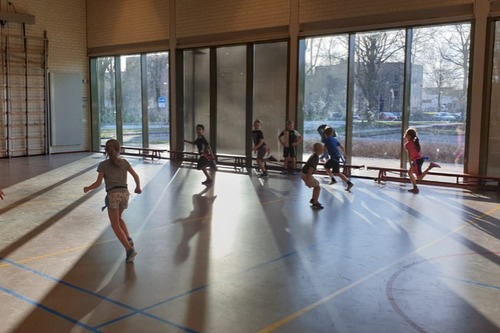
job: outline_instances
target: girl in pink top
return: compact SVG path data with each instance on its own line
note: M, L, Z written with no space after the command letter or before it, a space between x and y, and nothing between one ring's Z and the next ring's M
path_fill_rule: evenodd
M408 128L404 135L405 142L404 147L408 153L408 157L410 161L410 167L408 171L408 175L413 186L414 187L408 191L414 193L419 193L419 190L417 186L417 180L422 180L431 169L435 167L440 167L437 163L431 162L425 171L422 172L422 166L424 159L421 150L419 140L416 129L412 128Z

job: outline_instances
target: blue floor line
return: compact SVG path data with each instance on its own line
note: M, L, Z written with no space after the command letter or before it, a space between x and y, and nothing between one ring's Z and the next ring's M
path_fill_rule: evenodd
M72 284L59 279L57 279L44 273L23 265L17 263L8 259L0 257L0 260L22 269L30 272L57 283L82 292L90 295L131 311L133 312L123 317L119 317L119 319L127 318L133 315L137 314L141 314L156 320L173 327L181 329L187 332L195 332L183 326L145 312L144 311L130 306L93 292ZM41 304L39 306L43 306L47 311L52 312L53 310ZM101 327L106 326L102 324L95 327ZM120 321L116 319L110 322L115 322ZM72 323L74 321L70 318L68 317ZM65 318L67 317L63 315L61 315ZM34 304L40 304L35 302ZM22 295L19 296L23 297Z
M28 303L44 310L54 315L72 323L87 330L91 332L98 333L102 332L77 320L63 314L44 305L26 297L14 291L4 287L0 286L0 290L27 303Z

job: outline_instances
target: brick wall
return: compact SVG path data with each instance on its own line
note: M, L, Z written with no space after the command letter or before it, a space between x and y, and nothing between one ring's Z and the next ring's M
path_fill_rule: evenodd
M178 2L176 6L176 22L177 36L182 37L200 35L209 35L211 34L271 27L276 26L288 25L290 13L290 0L271 0L273 1L240 0L236 1L232 0L184 0Z
M83 81L88 80L88 71L86 17L86 0L17 0L12 2L14 6L8 5L5 1L1 1L1 11L14 11L35 16L35 25L26 25L26 35L32 37L43 37L44 30L47 34L48 41L48 72L71 73L81 74ZM87 101L89 94L86 83L82 82L82 101L74 101L82 104L82 117L84 129L84 142L83 146L68 148L72 150L82 150L89 149L89 109ZM20 24L9 23L2 31L2 35L15 34L21 34Z
M343 0L299 0L299 19L301 23L306 22L323 21L338 18L345 18L381 14L385 14L391 12L398 13L396 12L424 9L429 9L462 4L473 4L475 0L371 0L351 0L347 1Z
M115 45L141 43L168 39L169 29L169 0L87 0L87 9L88 43L88 48Z

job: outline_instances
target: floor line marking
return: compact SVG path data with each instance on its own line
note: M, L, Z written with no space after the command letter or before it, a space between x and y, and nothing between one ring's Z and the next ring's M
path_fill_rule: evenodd
M10 289L0 286L0 290L7 294L19 299L25 302L40 308L48 312L74 324L85 329L95 333L100 333L101 331L95 329L79 321L61 313L46 306L16 292Z
M130 311L132 312L119 318L126 318L137 314L141 314L161 322L188 332L194 332L188 328L160 317L145 312L145 310L138 309L126 304L102 295L65 281L51 276L47 274L28 267L0 257L0 260L8 262L14 266L37 275L48 280L72 289L82 292L86 294L103 300L112 304ZM39 306L52 313L58 312L40 303L30 300L24 296L13 291L8 293L9 289L0 286L0 290L5 289L7 293L11 294L31 304L39 305ZM70 318L62 314L61 316L73 322ZM114 322L118 321L118 317L113 320L109 322ZM102 324L96 327L104 326Z
M464 227L476 224L477 221L487 216L500 209L500 205L495 207L477 217L465 222L459 226L444 235L404 256L376 270L362 278L346 286L295 312L277 321L258 331L258 333L266 333L271 332L276 329L293 320L310 311L359 285L384 271L389 268L426 249L431 247L444 239L457 232Z
M82 249L104 244L111 242L117 242L118 240L112 237L111 239L99 241L91 243L81 245L63 250L58 251L38 256L31 257L14 261L16 263L26 263L32 261L53 257L77 251ZM131 236L139 235L160 230L178 225L196 222L202 220L207 219L213 215L206 215L204 216L178 222L173 222L154 228L143 231L134 232ZM274 199L272 200L258 203L258 205L267 205L272 204L276 202L284 201L284 199ZM0 269L13 265L9 263L0 264ZM154 212L156 208L161 204L159 199L155 207L150 211ZM167 185L165 189L167 189L175 177L177 173L177 171L172 178L172 179ZM147 222L151 217L153 213L150 213L144 221ZM159 198L163 198L164 194Z

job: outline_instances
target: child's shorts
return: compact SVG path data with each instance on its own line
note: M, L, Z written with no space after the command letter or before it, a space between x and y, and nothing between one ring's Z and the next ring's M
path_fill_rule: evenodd
M331 157L325 164L325 168L330 169L331 169L334 174L336 174L340 173L340 164L338 159Z
M201 170L205 168L210 166L210 160L209 160L204 156L203 155L199 157L197 164L197 170Z
M266 144L263 144L258 148L256 152L257 152L257 159L264 159L265 156L268 150Z
M308 188L311 188L319 186L319 183L316 178L311 175L301 172L301 177L305 184Z
M283 152L283 157L292 157L292 158L296 157L296 152L295 147L291 146L293 147L284 147Z
M124 209L128 208L128 203L129 197L130 195L128 191L115 191L107 194L107 204L108 208L115 209Z
M411 162L411 170L418 176L422 174L422 166L424 161L423 157L422 159L418 159L414 161Z

